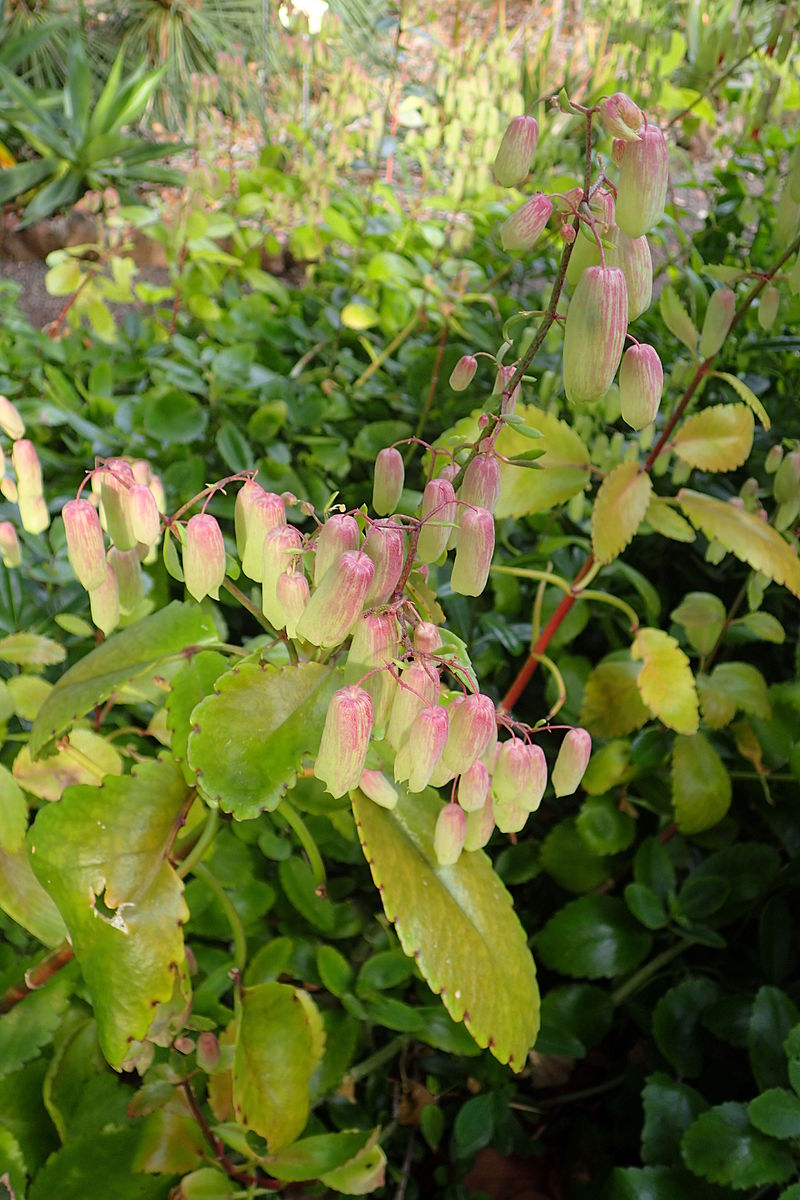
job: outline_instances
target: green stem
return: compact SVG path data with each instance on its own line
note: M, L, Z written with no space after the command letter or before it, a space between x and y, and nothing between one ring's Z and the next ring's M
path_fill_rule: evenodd
M279 806L278 811L292 830L300 842L307 856L318 893L326 892L326 874L323 861L316 843L306 824L288 800L284 799Z
M393 1059L403 1048L407 1042L407 1038L404 1034L393 1039L379 1050L350 1069L347 1074L352 1080L357 1081Z
M695 943L690 940L683 940L676 943L652 959L636 972L623 984L611 994L611 1003L617 1006L626 1000L655 975L666 965Z
M216 807L209 810L207 817L199 836L194 844L176 870L178 877L182 879L192 872L200 862L215 838L218 830L219 820L219 811Z
M195 876L203 880L214 895L223 910L231 928L233 939L233 948L234 965L239 973L243 971L247 960L247 949L245 932L240 918L230 898L212 872L202 862L197 862L194 867Z

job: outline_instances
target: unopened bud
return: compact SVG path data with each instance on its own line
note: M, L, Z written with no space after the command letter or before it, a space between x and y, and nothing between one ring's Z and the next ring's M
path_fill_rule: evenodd
M456 518L456 496L451 482L440 476L428 482L424 490L420 517L424 523L420 531L417 546L417 557L424 563L434 563L445 551L451 532L451 524Z
M722 287L714 291L709 298L700 339L699 350L701 358L706 359L716 354L722 346L729 331L735 311L735 295L731 289Z
M4 475L0 482L0 494L7 500L12 503L17 503L18 494L15 481L9 475Z
M488 791L484 805L480 810L470 812L466 814L466 824L463 850L474 852L484 847L490 839L495 826L492 794Z
M411 725L405 740L395 756L394 779L399 782L407 781L407 790L412 793L422 792L429 783L434 770L440 759L448 736L449 720L446 708L436 705L424 706Z
M0 427L8 436L14 440L22 438L25 431L25 425L17 409L4 395L0 395Z
M374 565L366 554L355 551L348 551L328 570L312 595L297 627L298 636L318 646L337 646L351 633L361 613L375 573Z
M496 795L493 784L493 812L495 824L499 831L506 834L511 833L518 833L525 827L530 811L523 805L519 796L506 800L500 800Z
M519 738L513 737L500 745L492 779L492 791L496 803L506 803L518 797L528 783L532 762L531 746Z
M391 810L396 807L399 797L398 791L382 772L374 770L364 770L359 781L359 789L373 802L386 809Z
M773 484L773 494L776 501L780 504L786 504L796 499L800 493L800 449L796 449L785 455L776 472Z
M336 799L357 786L362 776L373 724L373 713L371 697L363 688L353 686L340 689L334 693L329 704L323 733L314 767L314 776L326 784L327 791Z
M784 186L775 209L774 222L774 235L779 246L784 246L792 241L800 228L800 204L792 196L791 191L790 180L787 180Z
M387 515L395 511L401 497L404 484L404 465L402 456L397 448L391 447L382 450L377 454L374 471L373 496L373 508L380 515Z
M207 1074L213 1073L219 1064L220 1058L220 1047L218 1039L213 1032L206 1030L199 1034L196 1045L196 1059L198 1067Z
M478 693L469 696L453 710L451 705L450 720L450 730L447 743L443 752L443 761L455 774L464 774L483 754L496 728L496 717L495 706L488 696Z
M345 514L335 513L329 517L319 531L315 543L315 551L313 580L316 587L320 584L328 569L336 563L345 552L358 550L360 539L359 527L354 517Z
M305 574L300 571L292 571L279 574L275 587L277 607L281 610L287 635L293 639L297 636L297 625L310 599L310 587Z
M8 568L14 568L19 566L21 562L21 553L17 533L10 521L1 521L0 526L0 553L4 565Z
M506 129L494 163L494 173L498 183L504 187L515 187L524 181L530 170L535 154L538 142L538 124L534 117L522 116L513 119Z
M591 737L584 728L572 728L567 733L560 748L551 776L552 783L557 797L572 795L580 784L587 767L591 753Z
M581 224L581 236L578 236L567 267L566 278L570 286L574 288L584 271L590 266L601 266L600 246L593 235L586 236L587 225ZM611 250L606 246L604 252L605 261L608 266L617 266L616 250ZM617 237L620 232L615 231Z
M553 211L552 201L544 193L536 193L522 207L508 217L501 229L501 242L504 249L526 251L532 249L541 235Z
M464 845L466 830L466 814L462 808L455 804L446 804L439 812L435 826L433 843L435 855L440 866L447 866L455 864L458 860Z
M643 121L643 116L641 111L635 103L624 93L618 92L601 102L599 106L599 117L607 132L615 138L628 142L638 140Z
M630 347L623 356L619 374L620 407L623 420L634 430L643 429L654 420L659 408L663 391L663 369L659 356L653 347L645 344L638 344Z
M624 275L619 268L588 267L581 275L567 313L563 355L563 376L567 399L574 404L591 404L602 398L612 382L622 355L628 319L627 292Z
M201 601L207 594L218 600L220 586L225 578L226 560L223 538L218 522L209 514L197 514L188 521L185 531L185 542L183 552L183 566L186 588L194 600Z
M477 367L477 359L471 355L463 355L458 361L452 371L450 377L449 382L452 389L459 392L463 391L468 387L476 373Z
M121 613L126 614L133 613L143 599L143 591L141 567L137 550L121 551L112 546L108 553L108 562L117 578L120 609Z
M561 223L559 230L559 234L563 241L570 244L574 243L576 240L576 232L573 225L565 221Z
M491 512L482 508L468 508L463 510L459 522L459 535L450 582L452 591L461 595L478 596L483 592L488 576L494 551L495 537L494 519Z
M513 364L508 366L500 364L493 388L493 394L500 394L504 395L503 410L504 415L511 415L519 398L521 385L518 383L509 397L505 400L505 395L516 372L516 368Z
M648 232L663 216L666 199L669 171L669 153L664 135L658 127L650 125L641 132L639 140L624 142L617 188L616 219L619 228L633 238L637 238Z
M41 533L48 528L50 521L47 505L42 494L31 495L18 489L17 500L21 524L26 531L33 534Z
M13 465L17 481L18 494L23 494L30 497L41 496L43 492L43 484L41 468L37 453L32 442L27 439L21 439L14 442L11 453Z
M89 591L91 617L95 625L106 635L110 634L119 622L120 609L118 585L116 576L111 567L107 565L104 581L97 587Z
M464 503L488 510L491 514L495 510L500 494L502 479L500 465L495 453L478 453L466 466L458 497Z
M100 475L100 491L106 525L111 540L119 550L129 550L135 547L137 540L132 529L129 501L129 490L135 484L131 467L124 459L108 459Z
M149 486L137 483L128 490L128 502L131 527L137 542L150 546L158 540L160 533L160 521L158 509L155 498Z
M399 653L399 631L396 619L391 613L363 613L357 621L347 659L345 679L348 683L362 681L361 685L370 693L373 703L374 726L377 732L383 731L389 716L397 684L387 667ZM367 674L377 670L376 674Z
M483 810L490 789L491 781L487 767L482 761L478 760L466 772L462 774L458 786L458 802L467 813Z
M90 501L82 499L68 501L62 510L68 557L72 569L82 586L88 591L101 585L106 578L107 566L104 539L97 511Z
M279 495L267 492L253 480L248 480L238 492L234 511L237 552L241 560L243 574L257 582L263 582L263 557L264 541L270 531L286 524L285 506Z
M617 264L624 273L628 299L628 322L636 319L650 307L652 296L653 274L651 251L646 236L631 238L620 229L617 238Z
M162 481L160 476L154 474L150 481L149 486L155 500L158 512L163 515L166 514L166 500Z
M413 638L414 649L421 654L433 653L442 646L442 640L440 632L437 626L430 622L421 621L415 628Z
M387 603L393 595L402 572L405 554L404 537L402 527L396 522L390 519L374 522L370 527L364 542L363 550L371 559L375 567L374 575L365 603L369 606L377 607Z
M277 629L283 628L287 618L285 611L277 598L277 582L283 574L293 569L298 553L302 546L302 538L294 525L282 524L270 530L263 539L262 550L262 561L260 573L262 580L262 612L273 627Z
M140 460L132 460L130 464L132 473L136 484L149 487L152 479L152 470L150 464L145 460Z
M772 446L765 458L765 470L767 474L775 474L781 463L783 456L783 449L780 443Z
M770 328L774 322L778 312L780 300L780 295L778 289L772 285L768 285L762 292L757 314L760 327L766 331Z
M387 731L387 740L395 751L399 749L416 717L426 705L431 706L436 703L439 690L438 674L434 668L426 664L414 662L404 668L394 694L390 718Z

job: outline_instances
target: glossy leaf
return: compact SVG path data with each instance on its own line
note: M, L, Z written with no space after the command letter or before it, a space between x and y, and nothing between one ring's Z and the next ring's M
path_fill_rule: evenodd
M672 799L676 822L683 833L696 834L714 826L725 816L731 803L732 791L731 780L716 750L703 733L690 736L681 736L675 739L672 761Z
M692 647L701 655L707 655L715 645L725 626L727 614L725 607L717 596L706 592L691 592L686 595L680 604L671 613L671 619L682 626Z
M703 1011L718 998L719 991L716 985L703 977L689 977L668 990L661 998L653 1011L653 1035L660 1051L681 1076L690 1078L699 1075L703 1065L701 1020Z
M293 785L305 754L313 755L318 748L330 698L340 680L338 674L323 664L308 662L296 667L278 667L264 663L246 663L217 678L213 693L194 709L188 745L189 764L197 773L199 789L208 800L241 820L256 817L262 810L275 810L288 788Z
M654 531L668 538L679 542L690 543L695 540L696 534L692 527L675 509L672 505L656 495L652 495L645 516L646 521Z
M624 461L616 466L606 477L598 492L592 512L592 541L595 557L598 562L607 563L617 557L631 541L646 514L652 496L652 483L648 474L640 471L638 462Z
M766 720L771 720L772 712L766 681L763 675L756 667L744 662L727 661L716 666L710 676L712 686L729 699L734 706L748 714Z
M785 540L764 521L740 508L691 490L683 489L677 494L683 510L692 523L710 539L715 538L729 551L756 570L788 588L794 595L800 598L800 559Z
M590 454L583 442L571 426L548 413L531 405L518 405L514 413L523 418L524 423L537 429L543 435L536 441L536 449L543 452L538 459L538 469L531 471L501 463L502 487L495 514L497 518L547 511L563 503L585 488L590 478ZM497 440L498 452L509 458L519 457L529 450L529 439L508 424L501 431Z
M644 1120L642 1131L642 1159L646 1164L680 1164L680 1144L682 1136L698 1116L709 1107L707 1102L695 1089L688 1085L672 1079L664 1073L660 1072L648 1077L642 1093Z
M672 285L668 285L661 291L660 304L660 312L666 326L692 353L696 353L698 338L698 332Z
M172 731L172 752L177 762L181 763L188 782L194 782L195 775L186 761L188 741L191 728L190 718L194 708L212 692L215 681L227 668L227 658L215 651L202 651L191 658L172 683L171 690L166 702L168 728Z
M742 465L748 458L752 447L754 428L754 418L749 408L743 404L723 404L709 407L687 418L672 437L672 447L677 456L693 467L707 471L731 471Z
M800 1019L797 1007L785 992L773 986L762 986L756 995L751 1012L748 1034L748 1049L752 1071L759 1088L784 1087L790 1083L789 1065L784 1045L791 1031Z
M35 991L0 1018L0 1076L8 1075L34 1058L43 1048L51 1043L64 1018L74 982L70 972L61 971L40 990Z
M631 651L633 659L642 659L643 665L636 680L642 700L663 723L679 733L692 734L697 730L699 721L697 696L694 679L688 659L674 638L658 629L642 628L637 632Z
M353 809L362 846L389 920L395 925L404 952L413 957L432 990L440 995L453 1020L463 1021L478 1044L489 1047L496 1058L520 1071L535 1039L539 1022L539 997L534 964L508 894L483 852L464 853L453 866L439 866L433 848L433 831L441 803L436 793L405 794L392 812L378 807L357 791L352 794Z
M47 637L25 632L8 635L0 639L0 661L24 665L48 666L62 662L66 656L64 648L58 643Z
M114 1200L164 1200L164 1182L157 1177L133 1173L133 1162L138 1140L138 1129L130 1127L125 1129L96 1130L72 1141L51 1157L44 1168L38 1173L28 1193L28 1200L77 1200L105 1196L113 1186Z
M612 738L630 733L638 729L650 719L650 712L641 697L636 680L641 670L640 664L628 658L620 659L607 659L594 668L588 678L584 690L580 721L592 734Z
M588 895L572 901L550 918L539 935L536 943L543 961L553 969L570 976L584 976L591 979L616 976L637 966L650 950L652 938L633 918L622 901L614 897L603 895Z
M762 1132L780 1139L794 1139L800 1137L800 1097L784 1088L770 1088L750 1102L748 1106L748 1115L752 1124Z
M725 372L718 372L718 376L730 385L744 402L750 407L761 423L764 430L769 431L771 423L770 419L762 403L755 394L743 380L732 374Z
M713 1183L726 1184L738 1190L762 1187L767 1184L784 1182L794 1172L793 1157L780 1143L761 1133L750 1124L745 1104L730 1102L718 1106L699 1116L684 1136L682 1144L683 1159L692 1171Z
M287 1182L313 1180L347 1163L358 1155L374 1137L372 1130L356 1130L330 1134L321 1134L296 1141L289 1149L278 1155L271 1155L264 1161L265 1169L274 1177Z
M69 790L59 804L40 810L28 838L31 862L38 879L55 901L68 928L76 956L94 1004L101 1047L111 1065L118 1068L125 1062L132 1041L144 1039L154 1017L154 1005L172 999L177 970L184 958L181 926L188 916L179 879L166 859L186 797L186 786L177 765L170 759L141 762L128 777L109 777L101 788L80 786Z

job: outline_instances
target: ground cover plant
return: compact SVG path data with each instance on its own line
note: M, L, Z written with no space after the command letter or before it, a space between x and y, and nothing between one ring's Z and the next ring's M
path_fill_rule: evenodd
M365 205L332 191L301 288L266 275L257 223L269 188L293 189L269 155L215 211L184 212L177 230L145 210L121 213L95 266L73 253L51 260L51 284L69 307L49 338L12 316L3 335L3 425L11 467L3 482L4 756L0 1176L13 1196L92 1195L113 1182L119 1196L232 1196L304 1188L307 1194L611 1196L793 1196L797 1189L797 940L792 928L798 846L797 519L798 153L777 123L721 160L688 229L667 194L676 138L656 109L600 92L584 105L564 94L497 134L489 164L508 192L408 221L389 188L375 183ZM120 233L135 220L168 245L169 283L140 292Z

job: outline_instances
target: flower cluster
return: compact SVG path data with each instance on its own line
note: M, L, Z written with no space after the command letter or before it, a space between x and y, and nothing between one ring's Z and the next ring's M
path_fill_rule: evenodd
M0 394L0 429L12 440L11 460L14 476L7 474L5 454L0 449L0 491L4 498L18 506L22 527L29 533L38 534L49 528L50 518L43 492L42 472L37 452L32 442L25 437L25 425L16 407L4 396ZM20 565L21 557L16 529L10 521L2 521L0 525L0 553L6 567L16 567Z

